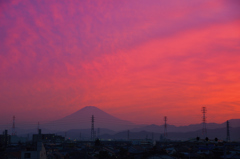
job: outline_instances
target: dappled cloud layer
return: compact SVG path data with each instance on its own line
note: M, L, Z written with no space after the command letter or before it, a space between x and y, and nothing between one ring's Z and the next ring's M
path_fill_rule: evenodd
M117 117L137 123L146 123L163 124L163 116L168 116L169 124L183 125L201 122L201 107L207 107L207 122L223 122L228 119L239 118L240 108L240 2L236 0L229 0L225 1L217 0L210 1L204 0L161 1L157 0L124 0L120 1L110 0L101 1L97 0L66 1L50 0L20 0L0 1L0 102L1 108L0 115L1 121L10 121L13 115L17 116L18 121L34 120L51 120L60 118L70 114L88 105L93 105Z

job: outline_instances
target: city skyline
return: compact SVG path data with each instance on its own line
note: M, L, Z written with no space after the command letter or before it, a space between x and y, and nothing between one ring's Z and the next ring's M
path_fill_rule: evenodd
M101 2L96 0L92 1L0 1L0 103L1 107L0 116L0 124L13 121L11 116L15 115L18 122L31 121L49 121L59 119L90 105L95 106L119 118L139 124L153 124L160 125L164 123L163 117L167 115L169 124L180 126L198 123L202 122L201 107L207 107L206 122L222 123L230 119L239 119L240 109L240 49L239 45L240 39L240 19L239 2L235 0L224 1L220 0L209 1L205 0L197 0L193 2L188 0L167 2L155 0L151 1L143 1L125 0L118 2L109 0Z

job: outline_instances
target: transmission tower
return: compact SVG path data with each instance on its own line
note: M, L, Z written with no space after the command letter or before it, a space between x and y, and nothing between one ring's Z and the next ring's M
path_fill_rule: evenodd
M227 119L227 139L226 139L228 143L230 140L230 136L229 125L229 121Z
M37 130L38 132L40 128L40 123L38 121Z
M167 137L167 116L165 116L164 119L165 124L164 125L164 137Z
M91 140L94 140L95 138L94 124L94 115L92 115L91 124Z
M203 126L202 131L202 135L207 135L206 121L206 111L207 113L206 107L202 107L202 111L203 115L202 120Z
M100 138L100 128L98 128L97 131L97 137Z
M12 131L12 136L15 136L16 135L15 126L15 116L13 116Z

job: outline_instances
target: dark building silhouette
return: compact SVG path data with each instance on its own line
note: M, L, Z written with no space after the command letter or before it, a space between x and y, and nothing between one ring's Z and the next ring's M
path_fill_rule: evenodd
M2 135L0 135L0 146L7 146L9 143L10 145L11 137L9 134L8 136L8 130L4 130L6 131L3 131Z
M33 134L33 138L32 139L33 143L40 142L49 143L47 142L51 142L55 143L58 142L62 142L66 139L65 138L59 135L51 134L43 134L42 135L41 130L40 128L38 134Z

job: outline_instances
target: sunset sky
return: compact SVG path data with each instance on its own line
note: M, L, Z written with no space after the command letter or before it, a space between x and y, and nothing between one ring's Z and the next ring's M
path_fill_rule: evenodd
M182 125L201 123L201 110L203 106L207 107L207 122L222 123L229 119L240 118L240 0L173 0L169 1L161 0L71 0L0 0L0 124L11 123L12 115L16 115L16 122L29 121L43 121L59 119L89 105L95 106L116 117L140 124L144 123L162 125L163 117L167 115L169 124Z

